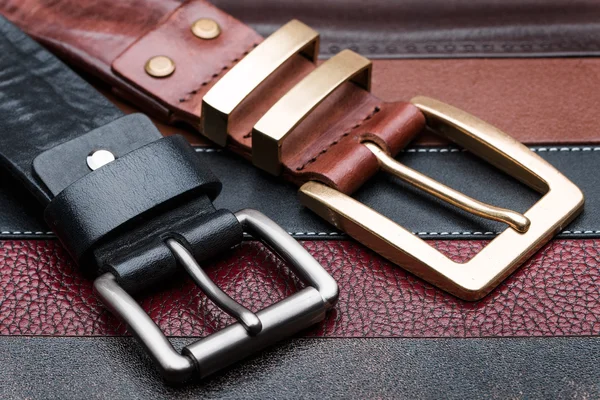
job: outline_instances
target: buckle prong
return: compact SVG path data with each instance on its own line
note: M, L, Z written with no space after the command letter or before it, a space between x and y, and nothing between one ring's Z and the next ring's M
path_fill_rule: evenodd
M238 320L244 327L250 335L256 335L262 330L262 323L256 314L234 300L219 288L202 269L193 256L184 246L174 239L167 239L165 242L175 257L194 281L199 288L219 307L227 313Z
M259 311L255 314L236 302L218 288L204 272L187 249L174 239L166 239L167 246L196 282L214 302L227 312L236 317L238 321L183 348L180 355L173 347L165 335L140 306L119 284L115 276L109 272L95 279L94 286L98 296L110 310L127 324L131 332L139 340L153 360L166 380L173 382L182 382L190 379L195 372L201 379L241 359L324 319L326 312L335 305L339 293L337 283L310 254L282 228L258 211L246 209L236 212L235 216L245 231L254 235L293 267L299 278L307 284L304 288L290 296Z
M518 232L523 233L529 229L530 221L527 217L517 212L485 203L472 198L443 184L428 177L419 172L400 163L383 151L379 146L372 142L366 142L362 143L377 157L381 169L401 179L405 182L438 198L472 214L488 219L505 223Z
M582 191L546 161L526 147L498 129L458 109L430 98L416 97L410 101L423 112L429 127L542 194L541 199L525 212L524 216L531 223L524 233L510 228L501 233L465 264L454 262L411 232L372 209L350 197L319 182L309 181L301 187L299 193L301 203L308 207L340 229L388 259L440 288L466 300L478 300L488 293L562 229L582 211L584 200ZM457 194L432 184L421 176L417 176L414 184L459 206ZM382 151L376 155L384 168L396 174L399 168L401 178L414 178L414 174L386 158ZM369 147L377 152L377 148Z

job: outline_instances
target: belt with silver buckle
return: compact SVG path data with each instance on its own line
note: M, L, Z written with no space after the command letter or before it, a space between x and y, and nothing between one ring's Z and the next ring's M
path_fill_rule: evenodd
M205 377L275 342L324 319L326 312L334 306L338 296L338 287L335 281L303 247L275 223L258 211L248 209L232 213L227 210L216 210L212 203L221 190L221 184L198 158L194 150L181 135L163 137L147 117L138 113L125 116L83 80L5 19L0 16L0 69L2 73L0 80L0 165L45 206L44 218L85 274L98 277L93 281L96 292L105 305L126 322L132 332L140 341L167 381L180 382L196 376ZM242 242L245 232L253 235L288 263L306 286L298 292L257 312L250 311L227 295L210 279L199 263L227 251ZM182 266L208 298L238 321L186 347L178 354L159 328L133 299L132 294L153 290L178 273Z
M169 381L187 381L195 375L202 378L230 365L282 339L323 320L326 312L335 305L338 295L338 287L335 281L303 247L277 224L256 210L246 209L234 214L246 231L254 234L292 266L308 286L297 293L256 313L249 310L228 296L211 280L186 247L173 238L166 239L165 244L201 290L220 308L235 318L237 322L183 348L182 354L178 353L160 329L137 303L118 283L114 275L108 272L95 279L94 287L99 297L112 312L125 322L155 362L165 379Z

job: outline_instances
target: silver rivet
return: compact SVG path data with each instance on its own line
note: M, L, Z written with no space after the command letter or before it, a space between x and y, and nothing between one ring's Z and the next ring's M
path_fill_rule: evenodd
M115 160L115 156L109 151L101 149L102 150L97 150L92 152L87 158L87 163L88 167L92 170L96 170L105 165Z

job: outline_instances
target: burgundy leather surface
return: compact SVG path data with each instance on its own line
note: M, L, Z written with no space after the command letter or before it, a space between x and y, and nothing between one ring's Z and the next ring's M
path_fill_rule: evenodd
M351 241L306 241L302 243L333 275L340 285L340 300L334 312L319 326L304 334L308 336L343 337L478 337L599 335L600 331L600 254L600 240L554 240L483 300L472 303L459 300L434 288ZM0 266L0 335L67 335L90 336L119 335L125 333L125 329L99 302L92 293L91 282L82 278L57 241L1 241ZM220 261L207 265L207 272L216 283L236 299L256 310L274 302L296 290L299 283L282 264L255 242L245 242L242 246ZM142 305L170 336L204 336L231 323L231 319L216 308L185 278L142 300ZM485 245L485 241L431 241L433 245L456 261L465 261Z

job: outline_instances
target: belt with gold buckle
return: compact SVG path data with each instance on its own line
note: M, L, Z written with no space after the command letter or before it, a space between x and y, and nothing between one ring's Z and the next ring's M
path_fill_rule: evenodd
M376 157L381 169L436 197L478 216L506 223L509 227L467 263L455 263L422 240L389 219L324 182L310 181L303 184L299 191L300 201L327 221L391 261L438 287L466 300L476 300L486 295L582 211L584 198L579 188L543 159L500 130L465 112L436 100L419 96L410 100L424 115L429 128L470 151L543 195L539 201L523 214L482 203L429 178L399 163L376 141L365 138L362 142ZM252 129L252 160L255 166L276 175L282 172L282 147L291 132L322 102L345 82L350 81L366 90L370 90L372 65L369 60L349 50L344 50L325 62L298 82L264 114ZM218 81L202 100L202 132L213 141L221 145L227 144L230 114L264 81L287 61L298 53L302 53L314 61L318 52L319 36L315 31L295 19L277 31L259 45Z

